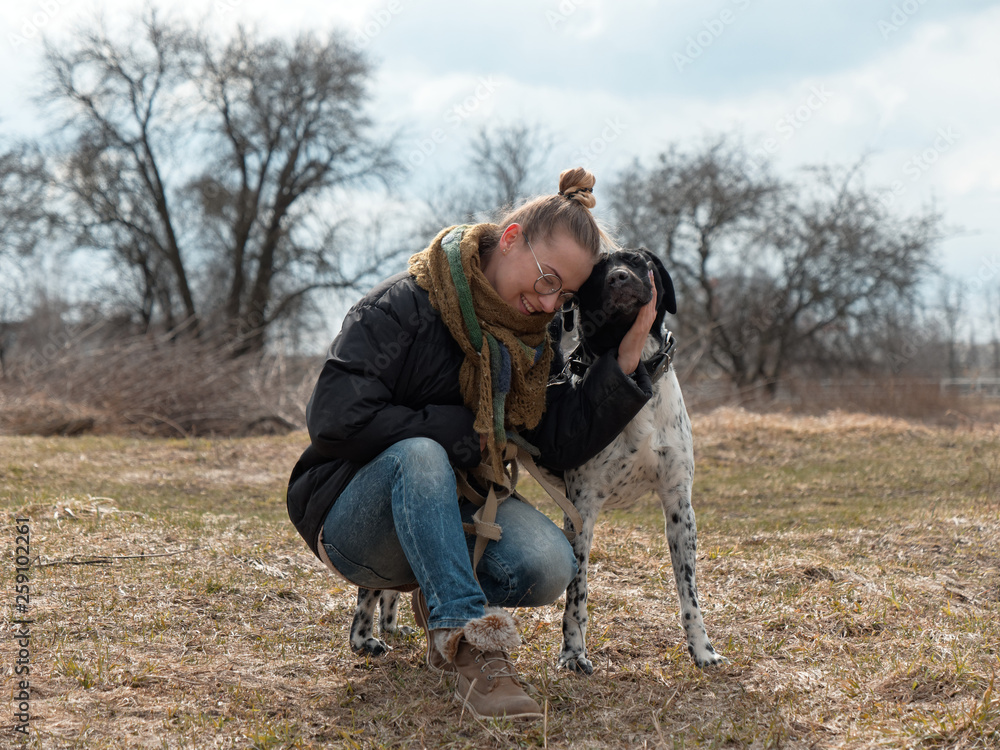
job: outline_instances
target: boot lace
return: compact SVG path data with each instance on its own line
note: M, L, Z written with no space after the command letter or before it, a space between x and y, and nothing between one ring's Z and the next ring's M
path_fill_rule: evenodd
M498 677L506 677L519 681L512 662L507 654L501 651L497 651L485 652L477 648L473 648L474 660L475 664L483 664L480 668L480 673L486 673L488 668L491 672L486 675L486 679L491 682Z

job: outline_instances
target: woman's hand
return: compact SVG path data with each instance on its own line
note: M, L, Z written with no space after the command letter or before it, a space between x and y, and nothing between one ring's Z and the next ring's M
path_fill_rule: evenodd
M620 367L626 375L631 375L636 369L641 358L641 353L656 316L657 293L652 270L649 270L649 277L652 288L652 296L649 302L642 307L634 323L623 339L619 346L617 360Z

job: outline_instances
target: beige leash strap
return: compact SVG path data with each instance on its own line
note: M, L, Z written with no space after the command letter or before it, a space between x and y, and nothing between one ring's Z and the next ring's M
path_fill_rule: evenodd
M460 496L480 507L473 516L473 524L462 524L466 534L476 534L476 541L473 557L473 569L474 573L489 541L500 541L502 534L502 528L496 521L497 510L500 503L510 496L518 478L518 469L516 461L517 448L508 442L504 452L504 462L510 461L510 475L505 475L497 480L488 474L486 478L489 485L488 493L484 496L469 484L466 471L456 471L457 486Z
M502 534L502 529L496 522L496 515L499 501L493 488L491 488L488 493L485 504L477 510L473 517L476 540L473 557L473 568L474 574L489 541L500 541Z
M476 536L476 541L473 557L473 571L477 578L476 569L489 541L499 541L502 537L502 527L496 523L498 504L508 496L498 497L495 488L491 487L486 497L474 490L462 474L458 474L458 482L461 494L466 499L480 506L472 517L473 523L463 523L463 528L466 534Z
M466 533L477 535L472 562L474 574L489 541L499 541L502 536L502 528L496 521L498 506L513 493L518 478L518 463L523 464L529 473L560 508L569 519L573 530L562 529L565 535L570 542L582 531L583 523L581 515L561 490L554 485L545 477L528 452L508 442L504 460L511 461L511 474L509 478L505 476L502 483L489 482L490 488L485 496L473 488L469 482L465 471L455 471L459 495L480 507L473 516L473 523L462 524Z
M572 541L582 531L583 521L579 512L562 491L550 482L542 473L535 463L533 457L526 451L521 449L518 454L518 461L524 465L528 472L560 508L569 519L574 531L563 530L568 540Z

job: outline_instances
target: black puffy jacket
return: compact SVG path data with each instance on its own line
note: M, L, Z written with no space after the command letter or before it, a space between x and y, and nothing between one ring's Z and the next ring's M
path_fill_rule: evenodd
M473 413L464 405L459 386L459 372L464 356L424 291L406 271L383 281L352 307L330 349L305 413L311 442L296 464L290 478L287 496L288 515L313 552L317 554L318 535L327 512L356 472L392 444L410 437L430 437L442 445L456 468L471 468L480 462L480 438L473 428ZM560 379L547 387L546 408L539 426L523 436L541 451L540 464L556 471L581 465L608 444L651 397L652 387L641 363L633 378L622 373L612 352L600 358L578 385Z

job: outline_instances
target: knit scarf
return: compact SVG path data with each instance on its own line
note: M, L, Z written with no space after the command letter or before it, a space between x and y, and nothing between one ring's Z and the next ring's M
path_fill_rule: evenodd
M475 415L474 429L488 438L481 465L469 473L485 488L491 482L509 487L510 477L504 466L504 453L509 439L524 446L515 433L537 426L544 410L546 388L552 354L546 329L553 316L549 314L524 315L503 301L482 272L479 250L480 238L488 231L498 229L494 224L455 225L442 231L427 249L409 258L409 270L419 286L428 292L432 305L465 355L460 371L460 387L464 402Z

